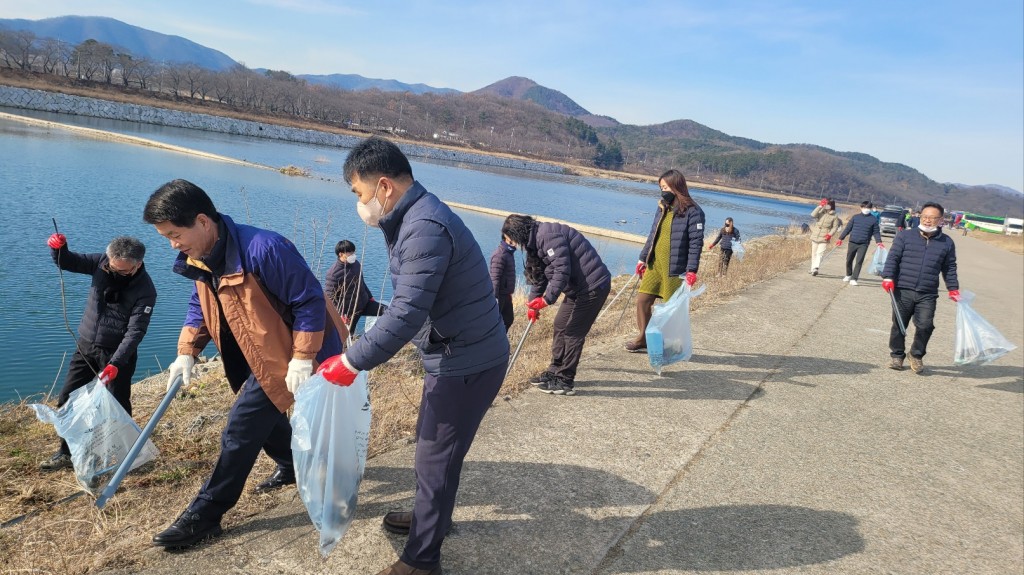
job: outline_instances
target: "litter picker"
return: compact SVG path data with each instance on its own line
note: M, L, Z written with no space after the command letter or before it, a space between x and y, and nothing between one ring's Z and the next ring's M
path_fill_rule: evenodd
M902 319L899 306L892 291L887 293L889 293L892 306L895 317L899 328L903 336L906 336L906 327Z
M830 256L839 248L839 246L835 246L828 252L823 256L819 262L819 266L821 266L828 258Z
M605 307L600 313L595 321L599 321L604 314L613 306L615 302L630 285L633 281L633 279L638 277L639 274L634 273L627 282L620 290L612 300Z
M530 320L514 352L509 361L508 367L506 373L506 378L511 371L511 370L517 358L526 339L528 334L536 320Z
M183 383L183 378L179 375L172 383L165 396L154 412L149 421L143 429L112 477L110 481L96 501L96 506L101 510L118 489L120 483L131 469L134 461L164 414L170 403L175 398Z

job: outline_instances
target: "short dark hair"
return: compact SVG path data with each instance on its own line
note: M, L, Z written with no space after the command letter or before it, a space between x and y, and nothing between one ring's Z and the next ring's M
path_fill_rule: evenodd
M127 236L120 236L113 239L108 245L106 249L106 254L109 259L116 259L130 261L137 263L142 262L144 258L146 249L144 244L139 240L133 237Z
M836 208L835 200L833 199L827 199L827 204L831 210L835 210Z
M939 204L935 202L927 202L922 206L921 211L923 212L924 209L929 207L938 209L940 213L940 216L944 215L944 208Z
M165 184L152 193L144 208L143 219L146 223L153 224L169 222L178 227L193 227L198 214L204 214L216 222L220 222L220 217L212 201L203 189L188 181L181 179L176 179Z
M361 179L383 176L394 178L405 176L412 177L412 169L408 159L397 145L381 137L373 136L361 142L350 151L345 161L343 169L343 175L345 182L351 184L353 178L357 176Z
M873 206L872 202L868 201L863 201L861 204L861 208L866 208L870 209L874 207Z
M335 249L335 254L339 255L342 253L355 253L355 246L352 241L346 240L341 240L336 244Z

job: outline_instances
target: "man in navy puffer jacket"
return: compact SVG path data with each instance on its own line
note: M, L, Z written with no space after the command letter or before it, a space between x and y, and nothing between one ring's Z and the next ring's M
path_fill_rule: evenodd
M910 229L899 233L894 240L883 270L882 288L894 297L903 325L907 326L912 317L915 328L915 333L910 352L911 369L918 374L924 373L923 357L934 328L933 320L938 297L939 275L943 276L950 300L959 301L955 244L938 226L942 222L943 210L941 205L929 202L921 210L921 223L918 228ZM893 322L890 334L891 361L889 367L901 371L905 355L905 335L898 325L894 309Z

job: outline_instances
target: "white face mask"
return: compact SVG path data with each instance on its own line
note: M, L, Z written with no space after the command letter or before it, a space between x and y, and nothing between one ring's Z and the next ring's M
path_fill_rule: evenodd
M927 226L923 224L919 224L919 229L924 232L929 234L935 232L938 228L935 226Z
M870 209L866 208L862 208L861 210L862 214L866 215L870 214Z
M374 197L368 204L364 204L357 199L357 212L360 217L368 226L375 227L379 227L379 220L384 214L384 208L377 198L377 193L379 190L379 184L375 190Z
M345 258L345 261L350 264L355 263L357 258L355 254L351 254Z

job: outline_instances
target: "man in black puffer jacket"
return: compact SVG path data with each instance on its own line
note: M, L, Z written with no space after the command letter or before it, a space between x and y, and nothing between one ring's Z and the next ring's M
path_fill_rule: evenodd
M959 297L955 244L938 226L942 222L943 208L938 203L925 203L921 213L921 223L918 228L906 230L898 234L894 240L883 270L882 288L894 296L903 325L907 326L912 317L916 330L910 352L910 362L912 370L919 375L924 371L923 358L934 327L933 320L938 297L939 275L943 277L951 300L958 301ZM905 334L901 331L894 312L890 338L891 361L889 367L895 370L902 370L905 355Z
M869 243L873 236L878 248L883 249L884 245L881 240L879 223L877 218L871 213L873 206L870 201L863 201L861 205L861 211L851 218L843 230L836 244L837 247L841 246L844 239L848 236L850 237L846 262L846 274L842 281L849 282L851 286L856 286Z
M69 251L65 235L56 233L47 240L53 260L61 269L93 276L91 289L79 327L75 353L70 361L66 381L59 395L57 406L61 407L68 401L71 393L98 377L105 381L109 390L128 414L132 413L130 384L136 368L138 346L147 332L156 298L155 287L143 264L145 247L138 239L123 236L115 238L108 246L105 253L80 254ZM40 466L43 471L53 471L71 467L71 454L66 442L62 439L59 451Z

